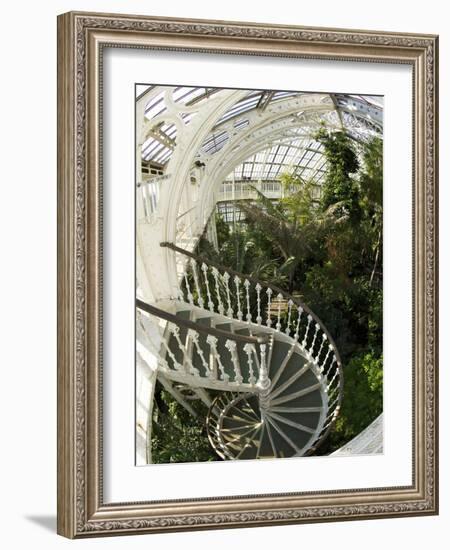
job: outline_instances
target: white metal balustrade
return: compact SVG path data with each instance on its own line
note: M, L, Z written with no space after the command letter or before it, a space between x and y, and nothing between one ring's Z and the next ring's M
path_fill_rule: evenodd
M161 244L183 259L178 262L183 268L177 296L167 304L159 304L163 309L138 301L140 329L145 333L147 323L156 321L163 329L162 343L153 350L160 367L160 375L168 380L195 388L218 390L226 394L211 404L207 422L209 440L221 458L236 459L298 456L311 453L325 438L339 414L342 396L342 367L335 344L320 320L304 305L281 289L205 260L170 243Z
M151 221L157 209L161 191L160 187L163 181L169 179L169 174L164 174L147 179L137 183L136 198L136 203L138 215L138 219L143 219L149 222Z
M225 180L218 188L216 198L217 202L226 202L242 200L256 200L258 197L258 192L263 194L267 199L278 200L282 198L288 197L298 192L298 186L294 185L287 185L278 180L239 180L229 181ZM317 195L312 198L318 198L320 194L320 189L317 185Z

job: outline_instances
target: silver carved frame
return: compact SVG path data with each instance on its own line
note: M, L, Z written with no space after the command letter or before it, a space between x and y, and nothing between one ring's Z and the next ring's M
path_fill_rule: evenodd
M58 16L58 527L58 533L71 538L93 536L269 525L294 523L438 514L438 309L437 244L438 228L437 150L438 76L438 36L216 21L71 12ZM256 55L411 64L413 71L413 285L413 479L412 486L365 489L170 501L104 504L102 498L102 192L101 121L102 50L104 46Z

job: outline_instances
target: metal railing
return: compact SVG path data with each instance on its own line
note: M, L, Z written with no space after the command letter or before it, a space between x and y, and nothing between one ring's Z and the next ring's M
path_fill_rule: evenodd
M172 346L168 337L161 338L161 347L152 349L153 354L157 357L158 363L163 372L171 378L188 384L190 379L194 378L198 380L193 384L216 389L240 391L256 391L265 386L267 375L266 348L271 336L263 333L254 336L239 334L203 325L194 321L185 319L137 299L136 304L138 310L156 318L167 322L167 336L172 337ZM144 334L146 330L145 320L141 318ZM219 344L224 344L224 348Z
M144 179L136 183L136 203L138 218L151 222L157 210L161 192L161 186L165 180L170 179L171 175L169 174L163 174Z
M287 185L279 180L263 180L254 179L250 180L246 180L224 181L219 187L217 191L217 201L228 201L254 199L258 199L258 192L263 194L266 198L273 199L278 199L290 196L298 192L299 188L297 185ZM314 198L319 198L321 188L318 184L315 189Z
M208 311L241 321L268 328L292 338L308 360L314 363L324 380L328 397L327 415L322 430L313 450L326 438L339 413L343 394L343 372L341 360L333 338L319 318L300 300L276 286L238 272L183 249L171 243L160 243L175 253L177 266L182 270L178 294L178 299Z
M226 181L219 187L217 197L219 201L235 200L239 200L252 198L256 199L258 196L257 190L269 198L281 198L284 194L284 189L283 184L279 181L269 180L265 181L251 180L240 180L238 181L230 182ZM287 194L290 194L288 189Z

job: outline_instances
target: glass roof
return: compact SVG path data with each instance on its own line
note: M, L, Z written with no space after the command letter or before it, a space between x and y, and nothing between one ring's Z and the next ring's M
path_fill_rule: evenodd
M313 140L307 139L294 139L293 141L285 143L281 142L276 143L265 149L254 154L241 163L237 165L233 171L226 177L225 181L256 180L276 180L282 173L287 172L297 175L304 180L309 180L313 178L319 183L322 179L325 168L325 159L322 153L323 149L322 145Z
M325 166L321 145L311 137L323 121L329 127L342 128L355 140L364 141L374 135L382 136L383 120L383 96L372 96L317 93L328 100L329 108L325 110L322 105L304 112L299 108L298 112L286 111L286 129L273 127L274 137L265 136L259 148L257 144L250 147L248 157L243 160L241 152L239 162L225 180L274 180L287 170L306 180L313 177L320 183ZM214 94L221 92L220 88L149 86L144 84L136 86L137 99L149 97L145 110L145 116L148 121L159 117L142 147L142 159L159 164L164 169L171 157L176 145L178 129L172 120L164 121L164 113L170 110L166 104L166 94L170 92L173 103L182 107L176 111L187 126L194 116L201 115L202 108ZM271 116L267 107L276 103L280 112L289 101L304 95L312 96L311 92L253 90L245 93L243 97L221 115L198 151L197 157L203 160L212 158L226 146L230 139L230 134L243 131L251 133L252 124L261 128L267 112L267 121ZM253 112L258 114L257 123L252 116ZM184 105L187 112L183 112Z
M217 88L208 88L186 87L161 87L172 89L172 98L175 103L183 103L187 105L192 105L210 97L221 89ZM149 119L155 118L167 110L164 100L165 90L163 90L150 100L146 106L145 111L145 116Z

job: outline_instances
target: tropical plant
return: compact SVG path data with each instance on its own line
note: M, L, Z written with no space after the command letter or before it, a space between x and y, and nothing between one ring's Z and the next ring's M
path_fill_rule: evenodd
M351 358L345 368L345 399L343 399L341 411L330 439L330 447L341 446L342 441L350 440L361 432L367 426L382 412L383 396L382 388L383 384L383 378L382 357L373 352L360 353Z
M209 444L204 421L207 410L206 406L200 401L191 401L190 405L199 414L196 419L165 390L158 382L155 389L155 396L153 412L152 435L151 446L153 463L213 461L219 459Z
M319 452L324 455L340 447L367 426L382 411L382 279L382 140L375 138L359 146L343 132L330 132L323 128L314 137L321 143L326 160L326 171L322 182L301 180L297 175L285 174L280 177L286 195L278 201L270 200L256 190L257 199L252 201L237 201L233 204L240 209L244 221L230 225L216 214L216 225L219 247L217 251L205 237L201 238L197 249L200 254L223 265L274 284L303 300L316 312L335 339L344 363L344 397L340 416L325 444ZM160 461L211 460L202 424L188 416L187 412L172 401L169 412L160 412L165 428L154 430L156 457Z
M247 223L253 230L254 234L260 233L268 237L282 261L279 267L280 272L286 275L288 281L287 290L293 293L295 275L304 262L315 260L320 262L322 258L321 249L317 245L317 241L324 238L333 226L341 222L343 218L336 218L334 204L324 211L319 210L316 203L312 197L312 185L307 184L301 185L291 176L285 175L282 181L286 185L296 184L298 190L288 198L273 202L255 188L258 198L258 202L239 201L238 206L245 215Z

